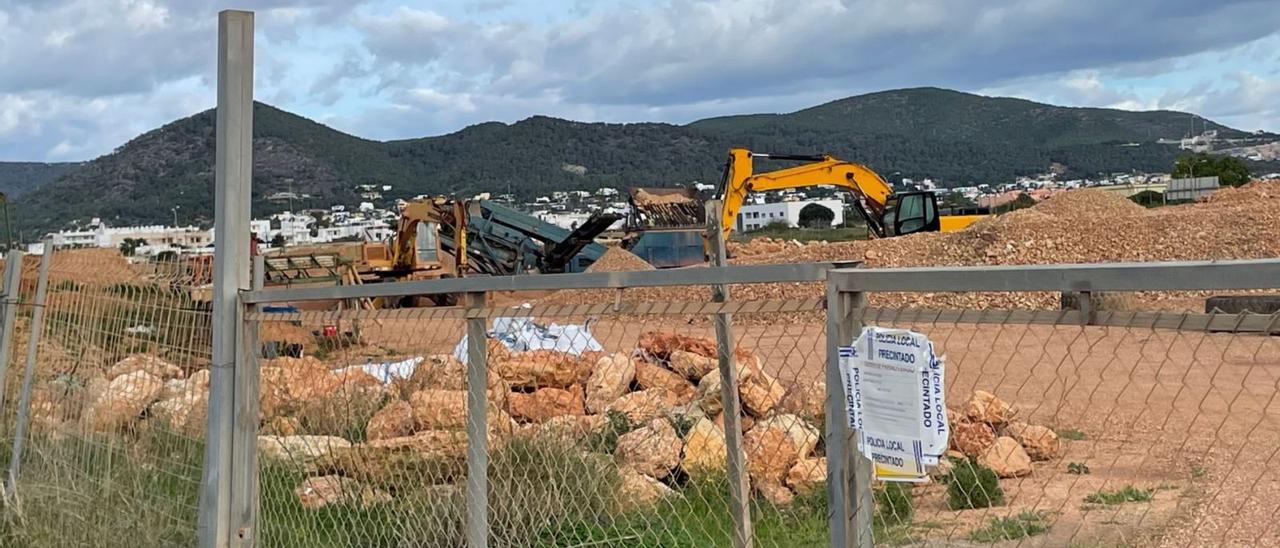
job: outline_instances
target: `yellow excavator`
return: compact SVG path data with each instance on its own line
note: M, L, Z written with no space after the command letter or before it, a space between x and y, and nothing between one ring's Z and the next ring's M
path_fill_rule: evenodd
M853 205L876 238L923 232L947 232L961 230L985 215L941 215L935 194L929 191L895 192L885 180L865 165L838 159L830 155L800 155L755 153L743 148L733 148L730 152L719 194L723 204L721 225L726 240L737 223L738 215L749 193L827 185L843 188L853 193ZM799 165L769 172L754 173L754 163L756 159L808 162Z
M395 233L388 242L366 244L363 253L362 274L385 279L415 279L463 276L468 268L466 246L467 201L442 197L412 199L403 207ZM419 260L418 247L418 232L423 223L432 225L435 230L448 233L456 239L458 252L454 253L453 273L444 272L439 262L423 262ZM437 243L438 255L440 238L438 232L433 240Z

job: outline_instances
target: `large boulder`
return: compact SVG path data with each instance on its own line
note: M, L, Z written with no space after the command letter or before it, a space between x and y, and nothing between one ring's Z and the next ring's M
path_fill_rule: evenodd
M776 506L788 506L794 501L794 493L786 486L778 482L763 482L754 484L754 487L763 499Z
M413 406L408 402L401 400L396 400L389 403L377 412L369 421L366 427L366 439L373 440L393 438L411 435L416 429L416 424Z
M685 437L685 444L681 467L690 478L696 479L715 476L723 474L727 465L726 460L727 452L725 436L722 429L706 418L702 418L696 422Z
M797 383L791 386L778 404L776 412L797 415L819 426L823 425L825 418L826 382L820 379L807 383Z
M508 398L508 405L512 417L519 421L540 423L555 417L567 415L585 415L584 398L581 388L573 387L569 389L549 388L538 389L530 393L511 393Z
M768 416L785 394L785 387L761 370L756 359L752 357L735 361L738 378L738 392L743 411L757 418ZM695 398L706 413L714 416L723 410L720 373L718 369L710 372L700 379L695 394Z
M466 392L461 390L422 390L410 396L409 402L414 420L414 430L465 430L468 410ZM498 407L494 401L490 400L487 416L487 424L490 437L507 435L514 431L515 425L513 418L505 411Z
M777 428L786 432L796 450L798 458L805 459L812 455L818 444L820 437L818 430L799 416L787 414L783 414L756 421L754 428Z
M112 365L107 371L106 378L111 379L138 371L144 371L153 376L164 380L185 378L183 370L179 367L159 357L145 354L131 354Z
M348 448L352 446L348 440L334 436L295 435L291 436L279 436L259 435L257 439L259 454L264 460L279 461L302 465L321 457L335 450Z
M754 372L739 383L739 395L744 410L758 418L765 417L769 415L782 399L786 391L784 386L771 376L756 368Z
M260 385L259 396L260 412L264 419L269 419L279 416L298 416L310 410L327 405L332 396L340 389L343 380L332 374L320 361L289 358L277 358L266 362L260 371Z
M337 475L357 480L367 485L392 491L417 491L429 485L457 483L465 476L466 434L461 432L423 431L410 436L377 440L345 448L337 448L307 464L307 472L311 475Z
M183 384L182 391L187 393L200 392L207 392L209 388L211 380L211 372L207 369L200 369L195 371L183 380Z
M375 504L389 502L392 497L388 494L363 485L352 479L334 475L314 477L305 479L294 492L301 506L310 509L316 509L338 504L357 506L361 508L366 508Z
M625 414L632 424L643 424L663 415L679 403L675 395L665 389L657 388L629 393L614 401L606 410Z
M657 365L638 360L635 364L635 371L634 378L635 382L642 390L656 388L661 388L670 391L680 403L688 402L694 397L695 387L684 375Z
M549 419L538 426L534 433L552 440L568 442L575 442L580 441L588 436L601 432L608 424L608 418L603 415L563 415Z
M353 448L364 452L393 451L400 451L411 452L423 455L457 458L464 458L467 442L466 432L433 430L418 431L414 435L376 440L371 440L365 444Z
M993 426L1000 426L1013 419L1016 414L1016 409L993 394L982 390L975 390L972 396L961 408L962 414L971 421L987 423Z
M172 431L189 436L198 436L203 433L207 425L207 415L208 401L207 392L194 391L190 393L181 393L173 397L154 403L150 409L150 416L156 420L165 423Z
M696 380L700 379L718 368L718 362L716 358L681 350L675 350L670 353L668 363L672 371L690 380Z
M748 415L738 416L740 432L744 433L752 429L756 423L755 419ZM723 411L715 416L714 420L715 424L723 430L725 426L724 423L725 416Z
M1014 438L1024 449L1032 460L1040 461L1058 458L1062 452L1062 443L1057 433L1048 427L1037 425L1031 425L1021 421L1014 421L1005 426L1003 431L1004 435Z
M585 385L585 404L588 411L595 413L601 413L614 401L626 393L630 385L637 375L637 363L625 354L618 353L605 356L597 360Z
M443 390L427 389L412 394L409 399L416 428L426 430L457 430L465 428L467 415L467 396L465 390Z
M1010 437L1000 437L978 457L978 462L991 469L1001 478L1009 478L1023 476L1032 473L1031 459L1020 444L1014 439Z
M620 465L629 466L641 473L659 479L666 477L679 465L683 443L669 422L663 417L651 421L645 426L624 434L618 438L614 457Z
M625 510L641 510L651 508L662 499L677 494L672 489L663 483L628 466L623 466L618 469L619 479L617 499L621 507Z
M795 465L791 467L785 478L785 483L798 495L807 495L824 486L827 479L827 461L826 456L812 459L803 458L798 460Z
M295 417L276 417L264 422L259 432L265 435L288 436L296 435L302 432L303 428L300 421Z
M513 353L496 361L496 369L500 377L513 388L543 388L547 387L566 388L575 384L582 384L590 373L592 362L586 358L563 352L547 350L536 350L532 351Z
M392 380L392 386L398 392L400 397L406 399L415 392L428 389L445 390L466 390L466 366L451 355L446 354L426 355L422 361L416 366L408 378L397 378ZM491 375L495 380L498 375Z
M164 390L164 380L141 369L113 378L105 388L87 407L83 416L89 428L96 431L110 431L130 424L141 415L148 406L157 400Z
M762 427L758 424L746 433L743 440L749 474L753 482L760 484L780 484L784 477L798 460L795 445L787 431L779 426Z
M716 342L707 338L688 336L670 332L651 331L641 334L637 346L647 355L660 360L667 360L673 352L678 350L688 352L713 359L716 355Z
M994 431L990 426L984 423L976 422L959 421L951 423L950 446L954 449L969 457L977 457L993 444L996 438Z

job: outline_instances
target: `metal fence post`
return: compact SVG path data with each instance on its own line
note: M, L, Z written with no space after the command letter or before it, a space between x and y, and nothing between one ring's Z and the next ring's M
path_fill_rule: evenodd
M0 327L0 409L4 408L5 392L7 371L10 363L12 341L20 295L22 253L17 250L9 250L6 256L4 275L2 323Z
M851 343L855 334L861 332L862 322L852 317L853 310L865 306L865 296L861 293L844 293L839 291L829 277L827 285L827 360L826 383L827 388L825 432L828 458L828 491L830 548L868 547L873 545L872 518L874 499L871 488L871 463L856 451L855 433L848 424L846 406L847 399L839 366L839 346Z
M737 548L750 548L753 543L753 530L750 513L750 491L744 452L742 447L741 410L733 337L731 329L732 314L720 312L714 315L719 370L721 381L724 433L726 445L726 467L733 524L733 545ZM726 266L727 256L721 218L721 200L706 201L707 229L711 266L717 267ZM722 303L729 301L729 287L726 283L712 285L713 301Z
M488 514L488 485L487 472L489 463L487 430L487 389L488 385L487 364L487 322L482 310L486 303L485 292L466 293L467 333L467 469L466 492L466 544L468 548L482 548L487 546L489 533Z
M226 10L219 13L218 28L217 99L215 145L215 237L211 375L204 460L200 490L197 532L200 548L227 547L231 541L233 470L234 429L237 385L236 364L242 353L238 339L240 314L239 290L249 288L249 232L252 162L253 96L253 39L254 17L253 12Z
M16 502L17 483L29 420L31 393L40 337L42 333L49 272L53 247L51 242L46 240L43 247L43 252L38 272L36 292L29 329L30 330L22 385L16 420L15 435L9 466L4 500Z
M232 470L233 482L231 504L232 533L231 542L234 546L250 547L258 544L259 471L258 464L257 437L260 420L259 405L260 384L258 323L245 321L244 315L257 307L241 303L237 308L237 320L239 332L239 352L236 356ZM264 258L258 255L253 257L252 270L252 289L261 290L264 284Z

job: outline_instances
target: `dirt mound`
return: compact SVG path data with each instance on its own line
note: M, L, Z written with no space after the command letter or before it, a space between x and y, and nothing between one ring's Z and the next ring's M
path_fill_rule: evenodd
M146 278L138 267L131 265L118 249L108 248L91 248L89 249L63 249L55 251L50 266L50 276L54 281L68 280L83 284L105 285L146 283ZM23 261L23 268L33 272L38 268L41 258L37 255L26 255Z
M1093 189L1065 192L1037 206L982 220L965 230L951 233L927 233L868 241L798 244L773 240L740 245L732 264L754 264L861 261L871 268L1002 265L1252 259L1280 257L1280 182L1256 182L1237 189L1222 189L1209 201L1146 210L1119 196ZM1059 296L1053 293L921 293L913 294L875 294L870 297L872 306L967 308L1058 308ZM732 287L734 300L821 298L823 284L760 284ZM633 301L703 301L710 296L706 287L628 288L622 298ZM564 304L609 303L618 296L615 291L591 292L585 291L566 296ZM1141 307L1187 296L1181 294L1142 295Z
M662 194L650 192L642 189L634 191L633 200L637 206L669 205L672 204L690 204L695 203L695 200L681 193L666 193Z
M1258 180L1239 187L1226 187L1219 190L1210 195L1207 201L1212 204L1226 205L1237 204L1247 204L1259 200L1271 200L1280 198L1280 180Z
M1059 218L1084 218L1138 216L1146 214L1147 210L1128 199L1117 194L1097 189L1079 189L1057 194L1032 208L1036 212Z
M614 272L637 271L656 270L653 266L638 256L618 247L610 247L597 261L587 268L585 272Z
M805 244L795 240L787 240L764 237L758 237L742 242L731 241L727 244L730 256L739 257L758 256L779 253L792 248L801 247Z

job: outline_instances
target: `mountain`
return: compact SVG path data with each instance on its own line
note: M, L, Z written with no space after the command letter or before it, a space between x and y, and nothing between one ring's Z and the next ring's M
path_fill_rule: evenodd
M758 151L797 153L827 152L867 164L891 179L932 177L952 185L1008 181L1017 176L1044 172L1052 166L1074 176L1132 170L1168 171L1178 154L1177 147L1157 144L1156 139L1183 137L1193 118L1190 114L1168 111L1134 112L1111 109L1057 107L1019 99L988 97L935 88L917 88L882 92L846 98L792 113L718 117L681 125L654 123L614 124L586 123L536 116L512 124L482 123L447 135L382 142L358 138L262 103L255 104L254 152L254 213L260 214L292 208L358 203L356 184L392 185L388 198L440 193L511 192L527 198L557 190L717 182L727 148L744 145ZM214 115L212 110L176 121L131 140L111 153L75 168L15 200L14 219L24 229L52 230L97 216L114 225L172 222L175 210L181 223L207 224L212 220ZM1201 119L1206 129L1217 129L1221 138L1245 137L1247 133ZM266 198L281 191L310 196L289 202L270 201Z
M59 178L81 165L81 163L7 162L0 162L0 191L10 198L15 198L44 184Z

